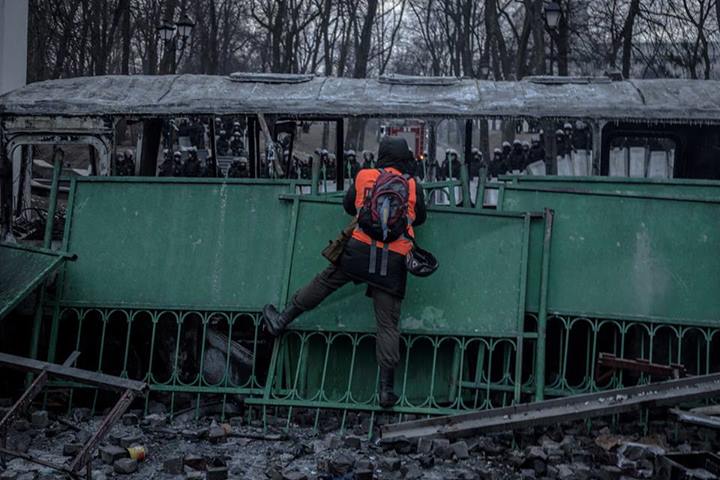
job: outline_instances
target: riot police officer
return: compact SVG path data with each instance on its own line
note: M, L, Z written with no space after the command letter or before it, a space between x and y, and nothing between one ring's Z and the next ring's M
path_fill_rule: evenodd
M363 152L363 159L362 168L365 169L371 168L375 168L375 164L374 153L367 150Z
M117 157L116 171L116 175L121 176L135 176L135 164L132 151L128 149L124 151L122 156Z
M514 140L512 150L509 157L509 169L511 172L522 171L525 167L525 162L522 144L518 139Z
M539 139L533 138L531 142L531 146L529 151L528 160L528 165L541 160L544 161L545 159L545 153L544 149L541 145Z
M493 152L493 158L489 165L489 177L497 177L506 173L507 169L505 163L503 152L500 148L495 148Z
M246 160L243 156L238 159L234 159L229 167L227 171L226 178L242 178L246 176L247 166L247 162L242 163L242 160Z
M469 168L469 173L471 178L478 177L482 168L487 168L487 162L485 162L482 152L476 148L471 149L471 158Z
M345 159L344 166L345 164L346 173L350 179L354 179L360 169L357 161L356 154L354 150L350 149L345 152Z
M185 162L183 170L183 176L188 177L199 177L203 174L202 170L202 166L197 155L197 151L191 150L188 155L188 157Z

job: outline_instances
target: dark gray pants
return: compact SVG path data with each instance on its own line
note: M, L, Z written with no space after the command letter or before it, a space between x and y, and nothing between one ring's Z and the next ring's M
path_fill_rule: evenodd
M371 288L370 292L373 300L375 317L377 325L376 344L376 356L379 366L385 368L395 368L399 362L399 338L400 334L398 324L400 315L402 299L376 288ZM328 295L353 280L335 266L331 265L319 274L309 283L297 291L291 300L295 306L304 311L311 310L319 305Z

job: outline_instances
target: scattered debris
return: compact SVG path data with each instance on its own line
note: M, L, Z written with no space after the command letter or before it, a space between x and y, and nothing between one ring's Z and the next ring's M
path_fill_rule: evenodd
M610 378L617 374L617 370L625 370L648 374L658 379L677 379L685 376L686 372L683 364L673 364L667 365L649 362L649 360L640 358L634 359L619 358L612 354L604 352L600 352L598 356L595 372L597 383L603 384ZM603 367L608 370L602 374L600 374Z
M15 404L11 407L0 421L0 442L5 447L8 429L14 420L25 411L47 383L50 375L98 387L122 392L121 397L101 422L93 435L86 440L79 450L75 451L72 460L67 464L43 460L25 453L29 450L29 442L22 443L16 442L14 451L2 448L2 454L18 457L68 474L76 477L82 469L86 469L89 476L92 453L105 435L131 404L136 395L145 393L148 387L145 383L71 367L81 354L76 351L61 365L0 353L0 365L37 374L36 378ZM42 429L48 427L50 421L47 411L39 410L32 412L30 426L35 429ZM27 431L29 425L25 424L21 427ZM64 446L62 452L72 451Z
M662 457L659 463L660 464L656 478L662 480L689 479L716 479L720 478L720 456L714 454L709 452L697 452L688 454L669 454Z
M682 422L689 423L715 429L720 429L720 417L716 417L699 413L688 412L678 409L671 409L671 413L677 416L678 420Z
M455 438L490 432L515 430L535 426L552 424L558 422L599 417L636 410L647 405L661 405L676 404L689 400L697 400L717 396L720 391L720 374L716 373L627 388L574 396L515 406L434 418L384 425L382 435L384 440L392 440L399 437L414 439L422 437L442 437Z

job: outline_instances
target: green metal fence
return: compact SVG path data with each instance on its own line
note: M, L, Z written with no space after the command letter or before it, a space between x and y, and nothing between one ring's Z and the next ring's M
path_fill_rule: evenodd
M625 358L640 358L659 363L682 363L693 373L706 373L719 364L711 358L719 358L718 329L720 323L720 259L716 253L720 245L720 200L605 192L545 188L522 183L501 188L499 206L503 210L550 208L555 211L551 247L553 254L549 256L547 309L550 317L547 323L547 394L570 394L647 381L643 375L629 379L621 374L600 385L596 380L596 359L599 352L609 352ZM530 258L538 254L539 231L531 231ZM530 271L528 292L539 291L538 275ZM528 311L538 311L539 303L533 295L528 295Z
M393 410L410 413L438 413L473 408L485 408L520 400L523 379L533 375L531 362L528 374L523 375L523 344L537 334L524 332L530 225L545 223L542 214L485 212L471 209L435 208L428 212L428 229L420 227L416 233L419 243L437 254L441 267L432 277L425 279L410 277L400 323L403 334L404 359L397 371L396 383L402 399ZM375 321L363 287L349 285L330 296L322 305L298 319L281 341L270 401L277 404L362 409L377 409L377 369L374 357ZM350 220L336 201L294 196L284 198L293 204L293 221L289 271L285 299L327 265L318 250Z
M641 187L643 182L629 182L633 190L603 190L591 182L565 189L521 181L501 187L497 211L456 207L431 207L427 225L417 229L419 243L436 254L442 267L429 279L410 278L401 320L401 364L395 374L400 401L394 413L432 414L501 406L550 395L565 395L649 381L644 375L598 376L596 361L600 351L660 363L683 363L690 373L708 373L720 365L720 296L720 223L720 199L710 194L717 185L703 183L701 195L694 185ZM286 408L289 422L295 408L328 408L377 411L377 368L374 356L374 318L363 288L349 285L332 295L321 307L304 315L275 343L261 333L261 307L266 303L286 304L291 293L327 265L319 251L348 223L337 194L297 196L293 182L204 179L92 178L72 181L64 250L78 253L79 259L61 270L56 295L48 299L54 314L43 330L49 339L47 357L53 362L75 349L82 350L81 367L147 381L154 395L168 399L172 409L199 408L206 395L218 397L224 406L242 396L245 404ZM98 404L100 392L75 388L74 392Z
M8 243L0 243L0 320L39 285L47 276L57 269L68 256L60 253L44 249Z
M500 176L500 180L513 184L523 185L535 188L543 188L629 194L645 194L657 196L668 196L676 198L720 199L720 182L711 180L647 178L605 177L594 176L590 177L512 175L511 175Z
M223 401L241 394L251 404L377 410L376 365L374 358L374 319L360 287L349 287L331 297L325 305L301 318L276 346L260 333L260 310L266 302L283 304L292 292L327 264L318 252L349 221L335 197L289 195L295 188L288 182L274 182L171 179L79 179L72 183L65 249L82 252L76 263L64 269L50 330L49 359L61 358L74 348L84 352L83 368L145 380L155 394L168 396L174 411L177 403L199 406L202 394L222 395ZM436 413L516 403L534 377L534 361L523 359L523 347L532 346L538 333L524 331L530 227L544 222L541 214L488 212L471 209L435 208L428 215L434 228L419 232L419 241L437 254L443 266L431 279L410 279L402 321L403 362L396 375L402 402L394 410L409 413Z

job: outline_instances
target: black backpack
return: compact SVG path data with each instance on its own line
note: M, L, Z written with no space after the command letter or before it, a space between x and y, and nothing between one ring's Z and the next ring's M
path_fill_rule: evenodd
M374 240L385 242L391 242L397 239L405 233L408 225L409 181L409 176L397 174L381 169L380 174L373 186L365 192L363 203L358 214L358 224L361 229Z

